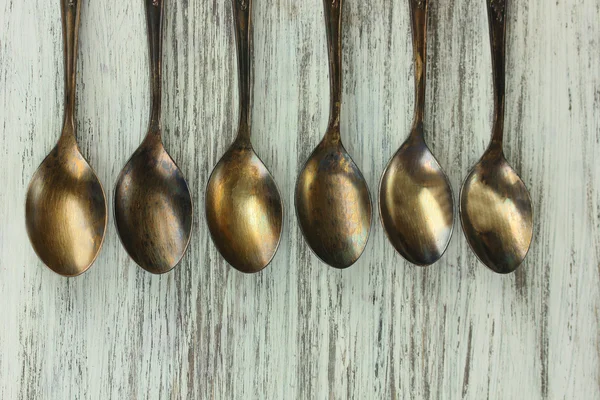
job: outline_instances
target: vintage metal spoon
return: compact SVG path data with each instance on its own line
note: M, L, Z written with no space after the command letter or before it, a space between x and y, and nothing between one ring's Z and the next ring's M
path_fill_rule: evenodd
M187 249L191 234L192 220L192 201L188 186L182 173L164 148L161 137L161 77L163 0L145 0L150 59L151 95L151 110L149 128L146 137L122 170L116 184L114 205L116 226L122 243L128 253L135 262L149 272L159 274L168 272L178 264Z
M427 146L424 139L423 124L426 82L426 37L428 4L427 0L409 0L411 10L415 72L415 114L410 136L391 159L381 178L379 205L382 223L389 239L397 251L410 262L417 265L426 266L437 262L448 247L453 229L454 208L452 191L448 178Z
M65 104L64 123L61 136L57 144L39 167L32 178L27 192L26 203L26 227L33 248L42 261L55 272L64 276L75 276L84 272L92 265L100 251L105 236L107 221L107 209L104 191L95 173L80 153L75 136L75 123L74 112L75 108L76 66L79 22L81 5L80 0L61 0L61 6L65 68Z
M239 79L240 112L238 133L236 139L215 167L208 182L206 197L206 215L210 232L215 246L230 265L243 273L253 273L261 271L271 262L278 248L282 231L283 207L278 189L272 176L254 151L250 139L253 78L252 73L252 0L232 0L233 5Z
M324 0L330 72L330 115L328 127L323 139L310 156L298 178L295 193L295 201L298 220L305 239L316 255L324 262L335 268L344 269L355 263L364 251L369 237L372 217L371 199L364 177L342 144L340 134L340 113L342 97L342 61L341 56L342 0Z
M481 261L493 271L503 274L515 271L526 257L532 240L533 224L533 217L531 199L526 187L520 178L507 162L503 153L503 139L505 92L505 62L506 0L487 0L487 5L492 56L494 91L494 123L491 143L482 158L470 173L462 187L460 211L463 229L470 246Z

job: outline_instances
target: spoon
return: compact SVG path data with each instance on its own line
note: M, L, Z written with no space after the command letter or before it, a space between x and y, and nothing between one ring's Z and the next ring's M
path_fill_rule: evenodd
M161 71L162 46L161 42L164 0L145 0L150 59L151 92L151 110L149 127L146 137L122 170L116 183L114 204L116 225L121 242L132 259L140 266L151 273L160 274L168 272L178 264L186 251L190 240L193 214L192 199L184 176L163 146L161 135Z
M81 5L79 0L61 0L61 7L65 68L65 101L64 124L59 141L34 174L28 188L26 200L26 227L30 241L39 258L53 271L64 276L76 276L83 273L93 264L99 253L104 239L107 222L107 207L103 188L95 173L81 154L76 142L74 112L75 108L77 47Z
M342 94L341 56L342 0L324 0L324 6L327 31L330 77L330 115L328 127L323 139L310 156L298 178L295 193L296 212L303 235L314 253L324 262L338 269L346 268L355 263L364 251L369 237L372 215L370 194L363 175L342 144L340 130L340 117Z
M439 260L447 248L453 231L454 208L452 191L448 178L427 146L424 139L423 124L426 81L426 39L428 4L427 0L409 0L411 12L415 69L415 114L410 136L391 159L382 176L380 186L380 199L379 206L382 223L389 239L397 251L411 263L422 266L430 265Z
M233 7L239 76L240 115L238 133L236 139L215 167L208 182L206 197L206 214L208 225L214 244L228 263L239 271L246 273L256 273L265 268L272 260L278 248L282 230L283 208L279 192L274 180L270 173L254 151L250 139L251 134L252 76L252 0L232 0Z
M491 143L482 158L469 174L462 187L460 211L463 229L470 246L481 261L493 271L502 274L510 273L516 270L526 257L532 240L533 224L533 217L531 199L526 187L520 178L507 162L503 152L503 136L505 93L505 42L506 0L487 0L487 6L492 54L492 62L494 89L494 123Z

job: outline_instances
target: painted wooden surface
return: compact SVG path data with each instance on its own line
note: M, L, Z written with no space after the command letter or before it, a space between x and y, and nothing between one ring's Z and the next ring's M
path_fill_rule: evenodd
M132 264L118 240L112 219L100 258L84 276L64 280L42 266L29 245L24 224L24 191L34 171L55 143L61 127L63 78L62 41L58 0L0 0L0 399L332 398L598 399L600 392L600 0L512 1L508 23L507 156L531 190L536 216L534 244L523 268L511 276L496 276L476 261L458 227L445 258L427 270L410 266L392 250L377 217L366 253L354 267L342 273L322 265L303 242L293 209L293 191L296 175L325 129L328 106L328 76L321 0L254 0L255 42L254 141L257 152L274 173L285 202L286 212L282 245L272 265L261 274L246 277L225 265L212 243L205 224L203 192L210 172L233 138L237 115L237 82L230 1L167 1L164 52L165 144L188 178L196 206L192 244L180 267L165 276L152 276ZM148 120L148 61L142 0L130 1L84 1L80 34L77 104L78 137L83 152L97 172L111 201L116 176L142 139ZM375 200L380 172L407 134L412 116L413 89L409 16L407 1L347 0L344 12L344 105L342 118L344 142L367 179ZM449 174L456 197L461 183L488 143L492 110L490 61L484 0L440 0L431 2L426 126L428 143Z

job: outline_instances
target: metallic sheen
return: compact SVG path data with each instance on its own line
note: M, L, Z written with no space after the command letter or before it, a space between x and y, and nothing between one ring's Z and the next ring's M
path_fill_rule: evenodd
M251 128L252 86L252 0L232 0L234 13L235 31L239 77L240 111L239 128L237 138L218 163L212 173L207 186L206 201L206 215L209 228L214 244L228 263L239 271L246 273L256 273L265 268L272 260L278 248L282 231L283 207L278 189L272 176L254 151L250 142Z
M168 272L178 264L185 253L190 240L193 217L193 209L191 196L183 174L163 147L161 136L160 120L161 116L161 69L162 47L161 41L164 0L146 0L146 13L150 55L152 99L150 122L148 133L140 146L132 156L120 174L116 184L114 201L116 226L122 243L128 253L137 264L151 273L160 274Z
M103 189L95 173L80 153L76 142L74 114L75 104L75 76L80 6L80 0L61 0L61 6L65 67L65 116L62 134L57 144L32 177L27 193L26 204L26 227L33 248L42 261L55 272L64 276L75 276L83 273L92 265L99 253L105 236L107 221L107 207Z
M507 162L502 150L504 119L505 84L505 63L506 1L488 0L487 4L492 58L494 89L494 122L492 138L490 145L480 161L469 174L462 188L460 210L463 229L469 244L480 260L493 271L503 274L510 273L516 270L526 257L531 244L533 232L533 212L529 192L520 178Z
M342 144L340 134L341 85L342 81L341 66L341 56L342 0L324 0L324 5L329 57L331 97L330 104L330 119L326 134L321 142L313 152L304 166L297 180L295 195L296 212L301 229L306 240L313 251L322 261L333 267L341 269L349 267L356 262L363 252L368 241L372 218L372 211L370 194L363 175Z
M379 205L382 223L389 239L397 251L410 262L417 265L426 266L434 263L439 260L449 245L453 229L454 209L452 190L446 175L424 141L423 124L426 80L426 36L428 0L409 0L411 9L415 72L415 116L410 136L391 159L381 178Z

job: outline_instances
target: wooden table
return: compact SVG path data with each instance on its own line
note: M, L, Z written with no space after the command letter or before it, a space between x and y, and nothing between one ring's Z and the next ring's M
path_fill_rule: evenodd
M507 156L531 190L536 215L533 247L522 269L510 276L498 276L481 265L470 250L458 224L449 249L442 261L427 269L410 266L392 249L377 217L366 253L355 266L341 273L320 263L304 243L294 214L293 189L299 170L326 128L329 92L324 26L321 0L254 0L255 47L254 141L257 152L273 172L285 202L285 224L281 247L272 265L260 275L245 276L226 265L211 242L204 217L204 190L210 172L233 138L237 120L237 75L230 0L167 1L164 49L164 143L187 177L195 202L193 239L182 265L166 276L153 276L136 267L121 246L111 217L105 245L95 265L83 277L63 279L42 266L28 243L24 222L25 191L32 174L56 141L62 124L63 82L62 41L58 0L0 1L0 399L173 399L177 398L270 399L430 399L599 399L600 387L600 0L512 1L508 20ZM85 1L82 12L78 68L77 119L80 147L104 184L112 211L113 186L118 174L141 140L147 126L149 97L147 45L143 1ZM379 179L388 160L407 135L413 111L413 66L407 1L347 0L344 11L344 103L342 119L344 143L365 175L375 200ZM492 108L491 62L484 0L431 1L426 116L427 141L450 177L456 198L461 182L488 145Z

